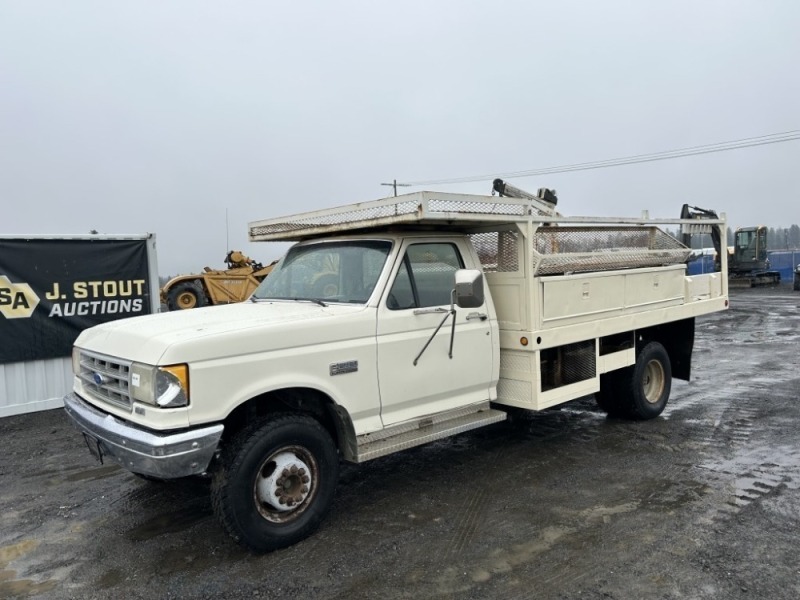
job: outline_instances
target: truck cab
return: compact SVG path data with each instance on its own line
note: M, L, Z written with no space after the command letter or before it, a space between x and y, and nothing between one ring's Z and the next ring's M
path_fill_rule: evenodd
M767 228L763 225L757 227L738 228L734 235L733 254L730 261L729 269L731 273L746 273L770 269L767 254Z

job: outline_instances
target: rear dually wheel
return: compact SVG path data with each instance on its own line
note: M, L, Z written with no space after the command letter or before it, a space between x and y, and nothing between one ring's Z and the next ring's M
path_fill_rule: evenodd
M670 394L672 376L670 359L666 349L658 342L648 342L637 354L636 362L633 366L601 376L601 389L595 396L599 407L611 416L639 420L651 419L660 415L666 406Z

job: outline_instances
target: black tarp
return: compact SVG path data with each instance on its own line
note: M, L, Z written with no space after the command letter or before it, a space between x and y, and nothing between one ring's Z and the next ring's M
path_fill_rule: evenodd
M82 330L98 324L122 318L152 313L146 239L42 239L0 238L0 363L6 363L69 356L75 339Z

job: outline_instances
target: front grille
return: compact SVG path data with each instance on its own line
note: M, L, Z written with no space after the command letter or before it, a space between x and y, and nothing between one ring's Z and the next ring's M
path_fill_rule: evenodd
M76 375L82 380L85 392L94 399L130 410L132 405L132 401L130 393L130 369L131 363L119 359L81 350L79 371Z

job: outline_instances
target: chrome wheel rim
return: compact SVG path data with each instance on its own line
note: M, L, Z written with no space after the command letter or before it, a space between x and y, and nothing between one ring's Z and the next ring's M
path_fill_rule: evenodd
M284 523L295 519L306 510L313 500L318 487L319 472L316 460L307 449L297 446L287 446L272 453L262 462L256 477L253 490L255 504L262 517L273 523Z

